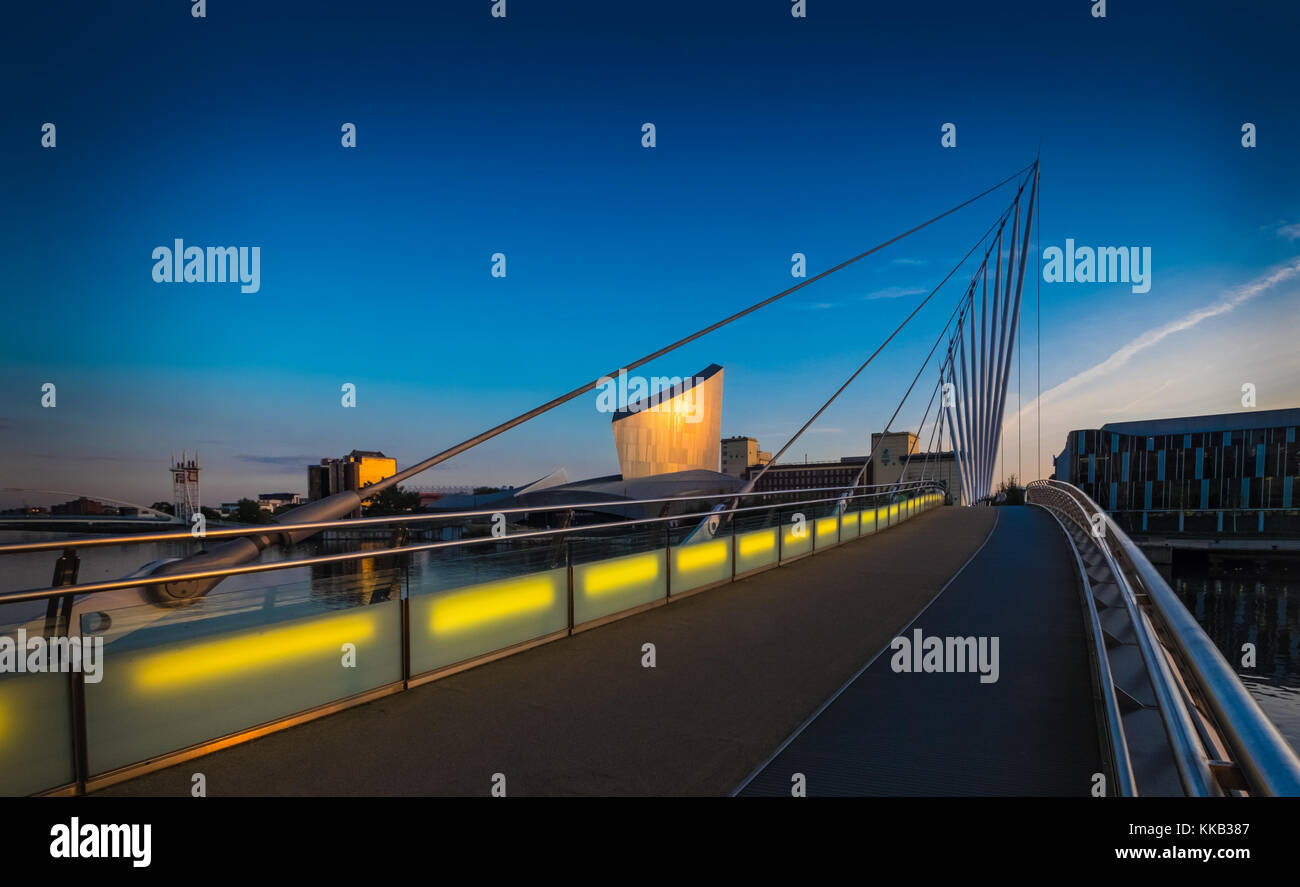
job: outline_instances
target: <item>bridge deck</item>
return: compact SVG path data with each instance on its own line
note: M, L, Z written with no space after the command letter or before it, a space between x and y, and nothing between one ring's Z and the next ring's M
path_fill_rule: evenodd
M772 571L712 590L386 698L105 789L106 795L188 795L192 773L204 772L210 795L321 795L336 794L487 795L493 773L505 773L509 795L618 794L727 794L924 608L988 537L995 510L945 508L926 513L870 539L855 541ZM1013 689L1026 679L1003 642L1004 678L999 690ZM657 668L642 668L642 644L657 645ZM1036 649L1052 647L1056 641L1039 636ZM1052 710L1053 731L1065 728Z
M999 636L1000 674L996 683L981 683L974 673L894 673L890 661L893 651L885 651L752 779L741 795L790 795L793 773L804 773L808 795L1086 795L1101 765L1083 618L1071 552L1057 524L1046 513L1032 508L1004 508L985 548L903 635L920 628L925 636Z

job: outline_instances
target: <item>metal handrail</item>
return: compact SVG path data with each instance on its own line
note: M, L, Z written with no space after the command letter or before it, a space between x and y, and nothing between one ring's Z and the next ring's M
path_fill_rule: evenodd
M0 594L0 604L26 602L146 586L264 572L387 556L531 538L536 538L677 521L690 516L678 514L596 524L530 531L499 536L490 536L416 544L369 551L353 552L201 571L21 590ZM730 514L788 508L841 501L841 495L825 498L732 508L718 514ZM937 484L926 482L924 486L917 486L914 491L940 491ZM868 498L891 495L887 493L858 493L852 498ZM696 498L715 498L711 497L688 497L675 501L690 501ZM479 514L493 514L489 511Z
M513 507L452 512L431 512L288 524L274 523L208 530L196 537L191 529L160 533L146 533L0 545L0 555L83 548L199 539L234 538L251 535L284 533L293 531L437 521L490 516L497 514L535 513L561 511L596 510L617 506L656 504L833 491L843 493L845 488L837 486L821 488L801 488L788 490L739 492L632 500L614 499L566 504ZM937 481L908 481L899 492L909 492L937 488ZM898 484L875 484L852 487L861 490L883 490L888 486L893 493Z
M1114 677L1107 654L1103 634L1095 604L1091 599L1092 587L1077 546L1067 533L1067 539L1082 582L1086 617L1090 626L1093 644L1092 657L1100 677L1100 686L1103 691L1103 705L1112 758L1112 768L1121 796L1137 796L1136 782L1117 696L1114 690ZM1048 509L1049 516L1066 531L1060 515Z
M1117 578L1124 586L1126 601L1131 596L1142 618L1135 627L1157 645L1158 667L1151 681L1161 695L1178 699L1180 712L1190 721L1173 727L1182 734L1192 725L1167 668L1168 660L1159 652L1168 650L1181 675L1210 709L1214 727L1220 733L1253 794L1300 796L1300 759L1251 696L1216 646L1137 546L1107 513L1075 486L1058 480L1031 481L1026 492L1049 490L1068 499L1085 519L1081 522L1070 515L1084 530L1090 530L1089 514L1102 515L1107 533L1097 542ZM1151 606L1137 604L1135 582ZM1196 769L1209 766L1202 751ZM1192 748L1201 745L1198 741L1186 743ZM1188 762L1179 761L1180 772ZM1156 633L1154 620L1163 631Z
M1065 491L1053 490L1071 503L1083 518L1080 522L1072 513L1070 518L1094 539L1121 591L1121 597L1137 640L1137 645L1157 700L1159 711L1166 734L1174 751L1174 759L1185 794L1200 797L1220 794L1199 741L1195 727L1180 695L1176 693L1162 654L1159 640L1137 601L1132 585L1105 541L1105 536L1097 538L1092 531L1087 505Z
M1140 514L1193 513L1203 513L1207 514L1243 512L1253 513L1258 512L1295 512L1300 510L1295 507L1262 507L1220 508L1203 508L1199 507L1191 508L1152 508L1148 509L1138 508L1110 509L1109 514Z

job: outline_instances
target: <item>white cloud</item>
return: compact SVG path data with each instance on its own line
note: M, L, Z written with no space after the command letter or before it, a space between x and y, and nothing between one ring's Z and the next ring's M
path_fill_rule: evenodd
M1259 383L1262 408L1292 406L1300 393L1295 380L1300 377L1300 349L1294 346L1287 319L1279 319L1274 307L1262 306L1259 311L1242 314L1248 303L1271 290L1300 277L1300 257L1295 257L1243 285L1225 291L1220 298L1133 338L1103 360L1042 393L1042 475L1051 471L1051 455L1057 452L1069 429L1099 427L1107 422L1162 416L1211 414L1235 411L1242 381ZM1002 437L1009 459L1019 460L1017 449L1018 425L1023 422L1027 474L1033 478L1039 403L1030 396L1017 413L1012 391ZM1232 322L1227 319L1236 311L1240 316Z
M899 298L926 293L928 291L921 288L895 286L876 291L866 296L865 300L888 299Z
M1189 329L1208 319L1227 313L1263 292L1300 274L1300 256L1249 283L1230 291L1218 302L1194 310L1162 326L1149 330L1126 344L1096 365L1059 384L1042 395L1043 404L1058 400L1092 381L1125 365L1137 354L1155 345L1169 336Z

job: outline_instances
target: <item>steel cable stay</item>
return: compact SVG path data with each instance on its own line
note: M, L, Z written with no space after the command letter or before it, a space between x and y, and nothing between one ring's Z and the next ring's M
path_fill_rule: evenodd
M914 308L890 334L813 414L752 478L738 491L738 495L749 494L761 479L856 379L967 262L994 229L1004 225L1011 208L1010 204L944 277ZM684 540L684 544L710 538L721 528L720 515L728 509L719 503ZM890 420L896 418L906 400L953 320L959 313L961 306L960 301L944 327L922 366ZM846 499L854 487L860 486L866 467L874 456L875 450L873 446L864 465L845 494ZM1015 199L1019 200L1019 189ZM988 260L986 250L984 260Z
M932 433L930 445L928 449L926 462L923 468L922 481L926 481L929 464L929 453L932 451L936 453L936 474L938 473L940 460L939 456L943 451L944 414L941 401L940 409L937 411ZM936 384L942 389L942 371ZM936 442L939 449L934 449Z
M1022 232L1020 191L1013 206L1014 218L1009 233L999 228L996 245L997 260L993 270L993 294L990 300L987 261L980 271L981 296L976 317L974 281L969 296L969 322L964 331L959 323L947 361L949 380L961 397L948 406L958 462L963 474L962 488L968 502L982 501L990 495L1001 443L1010 375L1018 338L1023 286L1037 195L1039 170L1036 163L1031 173L1033 183L1028 200ZM1009 235L1005 275L1002 258L1004 233ZM1021 193L1029 183L1029 176L1021 185Z
M918 427L918 442L924 430L931 409L941 389L940 385L936 384L923 414L921 422ZM895 484L895 489L905 480L912 457L913 451L910 445L898 480ZM924 481L933 442L933 433L932 433L922 465L922 471L921 480ZM889 429L887 425L884 433L888 433Z
M1035 165L1030 164L988 188L917 225L791 287L745 308L623 366L394 474L360 489L342 491L295 508L277 518L277 523L297 524L322 522L341 518L359 509L362 501L432 467L597 388L604 380L638 368L710 333L720 329L931 225L1011 183ZM276 541L291 544L302 541L319 531L313 530L272 531L231 540L214 546L210 549L154 568L148 574L155 576L219 569L256 560L262 551ZM150 595L156 602L171 603L204 594L220 582L220 578L209 581L156 585Z
M886 433L896 418L911 393L924 370L925 367L929 362L938 346L943 340L944 336L953 323L954 319L956 319L960 327L963 305L967 300L974 287L974 279L977 278L980 272L978 270L973 276L971 284L967 291L959 301L957 305L942 329L939 335L912 381L898 406L885 426ZM926 298L926 302L951 278L978 248L980 244L985 242L991 233L996 229L1001 230L1011 209L1011 205L1005 210L983 234L980 239L962 259L945 277ZM883 434L870 449L867 460L859 471L853 482L845 493L846 497L852 489L860 485L865 475L867 466L871 464L874 458L876 449L883 438ZM987 248L981 261L981 267L984 267L987 263L989 251ZM1020 191L1023 190L1024 183L1022 183L1014 201L1018 202L1020 195ZM807 424L805 428L815 420L816 414ZM908 320L915 315L915 311L909 316ZM895 330L894 336L902 327L900 326L899 330ZM829 401L823 408L829 405ZM800 435L804 429L801 429ZM772 461L775 462L775 456ZM918 310L922 306L918 306Z
M637 368L787 296L876 252L915 233L999 189L1035 166L1029 164L991 187L914 227L783 291L735 313L667 346L615 370L525 413L368 487L369 492L373 493L398 483L511 428L598 387L602 380Z

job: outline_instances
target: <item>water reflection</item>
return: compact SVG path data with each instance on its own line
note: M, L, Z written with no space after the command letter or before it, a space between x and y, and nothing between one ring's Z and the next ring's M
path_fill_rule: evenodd
M1280 559L1258 563L1225 561L1222 565L1181 561L1176 556L1172 571L1174 590L1227 659L1259 703L1293 747L1300 748L1300 606L1297 601L1300 585L1297 562ZM1255 658L1254 666L1243 665L1243 645L1254 644Z
M311 565L310 570L311 599L325 608L338 609L384 602L400 598L410 555L390 555L369 558ZM392 547L392 543L372 539L362 540L328 540L315 544L315 555L365 551L378 551Z

